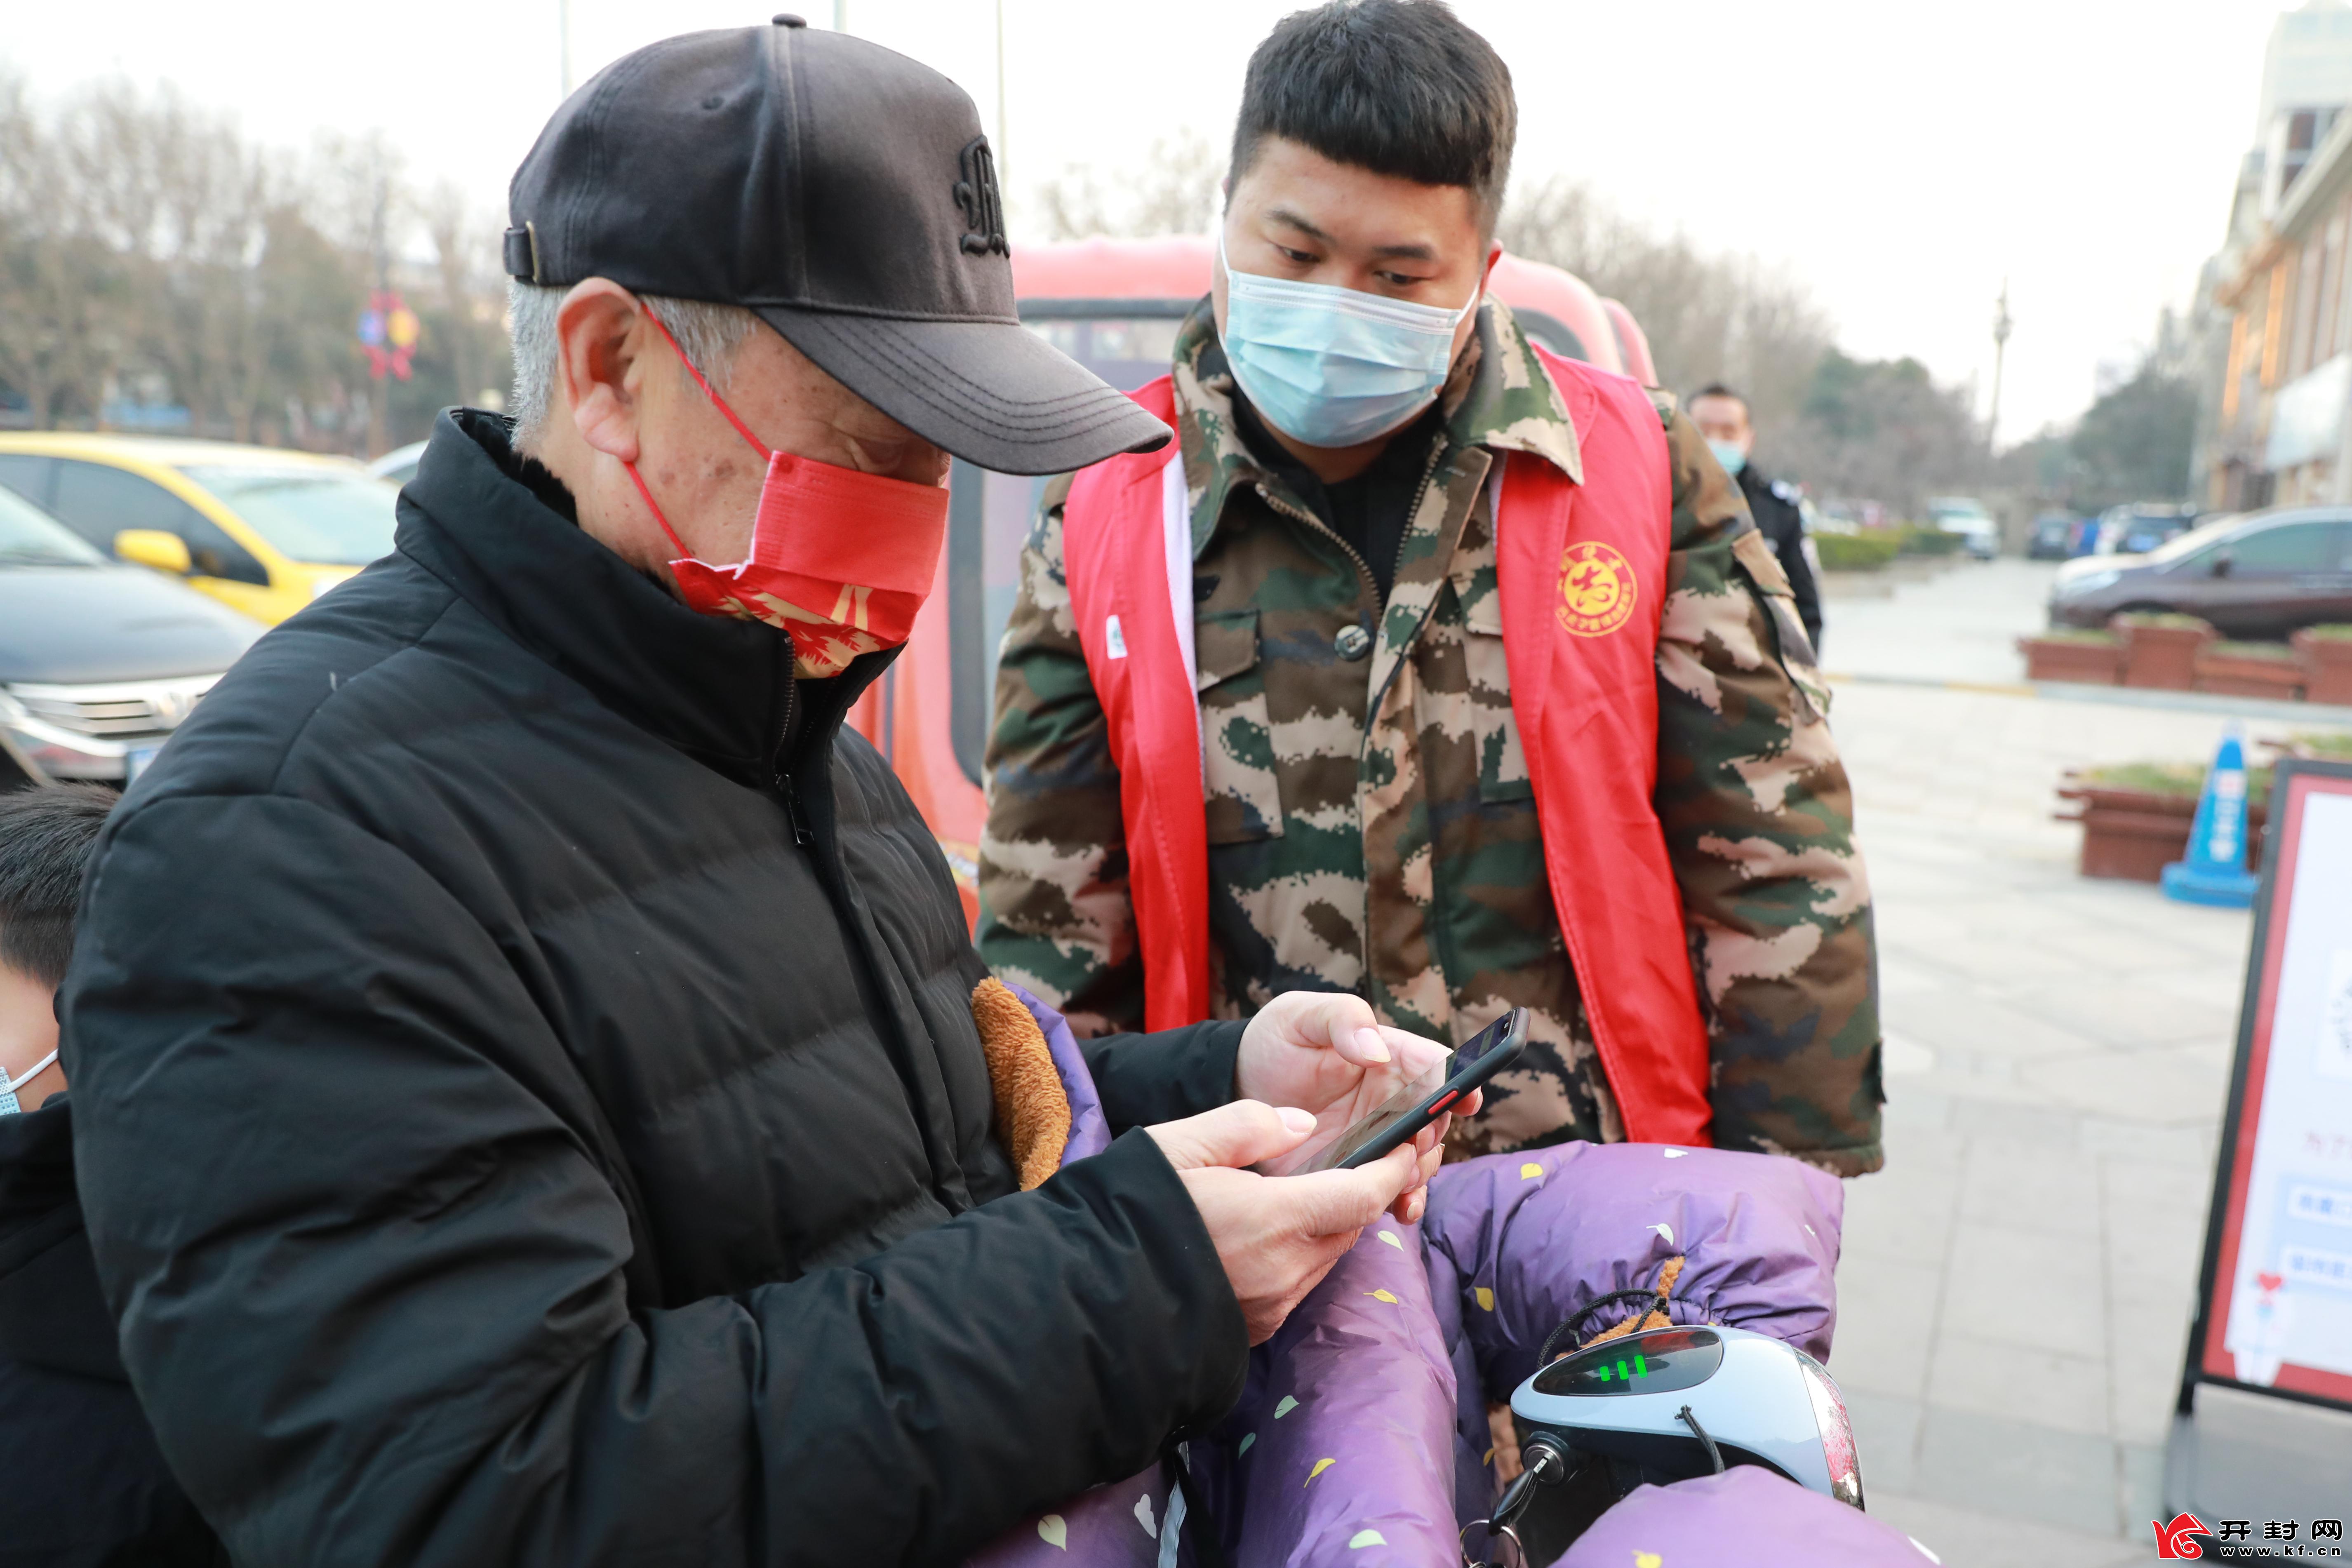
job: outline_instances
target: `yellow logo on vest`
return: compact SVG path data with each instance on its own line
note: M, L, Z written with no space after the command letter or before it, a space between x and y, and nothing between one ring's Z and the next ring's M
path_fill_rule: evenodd
M1570 545L1562 555L1558 619L1565 630L1580 637L1601 637L1616 630L1631 619L1637 595L1636 581L1629 563L1619 552L1599 542L1584 542Z

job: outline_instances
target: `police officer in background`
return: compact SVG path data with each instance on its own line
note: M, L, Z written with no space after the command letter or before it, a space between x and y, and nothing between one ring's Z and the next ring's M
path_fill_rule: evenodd
M1720 383L1707 385L1690 398L1686 409L1722 467L1736 479L1758 528L1769 540L1793 590L1801 619L1818 656L1823 627L1814 569L1805 542L1797 486L1769 478L1748 461L1755 437L1746 399Z

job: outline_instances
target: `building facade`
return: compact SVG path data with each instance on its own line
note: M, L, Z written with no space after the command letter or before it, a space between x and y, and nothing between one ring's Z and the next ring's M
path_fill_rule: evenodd
M2347 414L2352 414L2352 292L2346 289L2347 231L2352 231L2352 116L2342 117L2299 172L2257 238L2244 247L2214 298L2229 321L2204 501L2228 510L2274 503L2352 500L2352 453L2347 450Z
M2352 239L2352 10L2340 0L2315 0L2276 19L2266 57L2253 146L2242 163L2225 247L2206 265L2192 323L2203 390L2192 490L2207 507L2227 510L2308 500L2352 500L2352 293L2346 289L2347 249Z

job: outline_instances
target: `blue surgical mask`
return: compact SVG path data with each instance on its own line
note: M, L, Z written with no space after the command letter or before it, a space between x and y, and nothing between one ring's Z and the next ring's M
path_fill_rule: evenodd
M1454 332L1480 300L1477 292L1459 310L1411 303L1330 285L1288 280L1235 271L1227 263L1228 296L1223 350L1241 388L1264 418L1308 447L1342 447L1367 442L1401 427L1435 401L1451 368ZM1220 228L1219 258L1225 254Z
M1731 442L1710 439L1706 445L1727 474L1737 477L1747 465L1747 453L1739 445Z
M0 1072L0 1115L19 1114L22 1109L16 1090L28 1083L58 1059L59 1051L53 1049L49 1054L23 1073L12 1079Z

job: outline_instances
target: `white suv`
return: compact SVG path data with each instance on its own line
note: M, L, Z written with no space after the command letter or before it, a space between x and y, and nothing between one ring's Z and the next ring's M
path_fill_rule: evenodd
M1927 505L1931 523L1941 531L1962 535L1968 552L1976 559L1989 561L1998 555L2000 537L1999 524L1980 501L1971 497L1931 498Z

